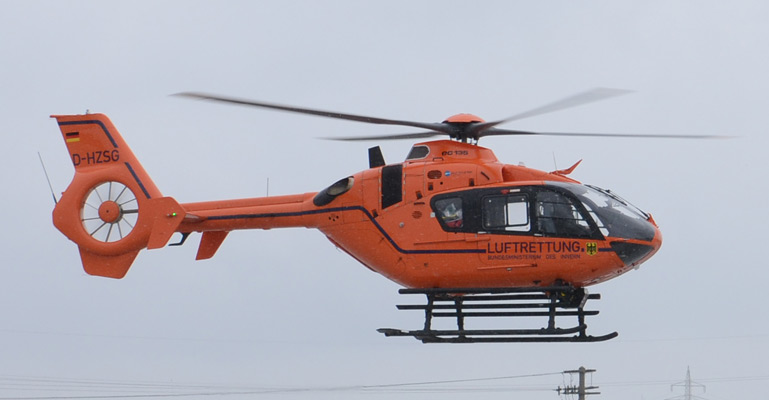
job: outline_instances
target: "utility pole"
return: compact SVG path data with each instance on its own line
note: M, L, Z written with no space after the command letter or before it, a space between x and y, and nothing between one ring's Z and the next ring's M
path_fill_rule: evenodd
M601 392L589 392L589 390L598 389L598 386L586 386L586 374L595 372L597 370L591 369L586 369L585 367L581 367L577 370L564 371L563 373L574 374L579 374L579 386L570 385L562 388L559 386L557 390L558 394L563 394L578 395L578 400L585 400L587 395L597 395Z

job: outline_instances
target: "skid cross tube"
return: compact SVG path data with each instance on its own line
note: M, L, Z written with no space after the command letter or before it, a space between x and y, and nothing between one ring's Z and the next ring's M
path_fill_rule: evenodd
M377 330L387 336L411 336L425 343L523 342L591 342L608 340L618 336L616 332L600 336L591 336L587 334L586 317L599 314L598 310L584 310L585 303L590 299L600 299L600 294L588 294L585 289L566 286L519 288L463 288L441 289L400 289L399 294L424 294L427 300L425 304L397 305L398 310L423 310L425 318L423 330L404 331L399 329L385 328ZM546 327L535 329L466 329L466 319L471 318L477 321L504 318L521 318L524 317L547 317ZM433 318L455 318L456 329L433 329ZM563 328L557 325L557 319L563 320L564 317L577 317L577 325Z

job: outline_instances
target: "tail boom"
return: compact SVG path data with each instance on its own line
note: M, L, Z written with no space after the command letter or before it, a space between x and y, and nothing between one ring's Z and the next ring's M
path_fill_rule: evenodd
M313 213L312 199L316 193L306 193L302 194L245 199L192 203L181 204L189 216L194 214L195 218L188 218L179 226L178 231L183 232L226 231L245 229L265 229L295 227L305 227L309 228L318 226L318 216Z

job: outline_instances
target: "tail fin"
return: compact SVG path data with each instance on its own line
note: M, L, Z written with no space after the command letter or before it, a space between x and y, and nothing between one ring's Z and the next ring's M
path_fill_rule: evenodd
M144 248L159 248L165 245L185 216L184 209L172 198L163 196L108 118L102 114L55 116L75 169L75 176L53 211L53 223L61 232L78 245L85 271L89 274L121 279L127 272L139 251Z

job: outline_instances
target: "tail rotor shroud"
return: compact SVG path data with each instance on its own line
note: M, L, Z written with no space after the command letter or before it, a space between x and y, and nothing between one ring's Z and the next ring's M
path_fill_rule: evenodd
M122 279L140 250L164 247L186 215L184 209L172 198L163 196L110 120L103 114L55 116L75 169L75 176L53 211L53 222L58 229L78 246L84 269L88 274Z

